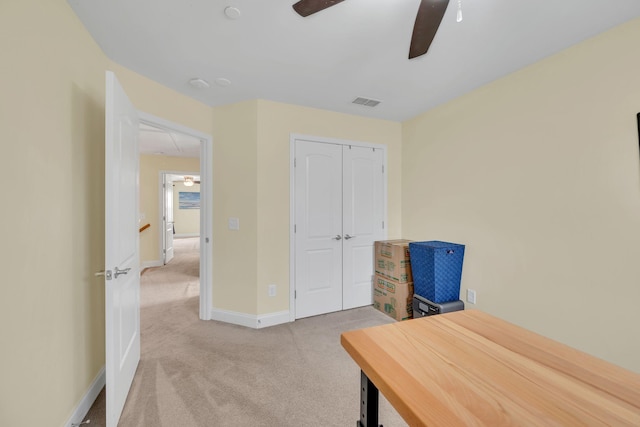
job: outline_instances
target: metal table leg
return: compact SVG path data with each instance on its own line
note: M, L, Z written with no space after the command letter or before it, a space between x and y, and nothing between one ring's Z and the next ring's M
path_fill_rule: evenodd
M378 427L378 414L379 392L377 388L370 380L362 370L361 372L361 395L360 414L360 418L357 422L357 427Z

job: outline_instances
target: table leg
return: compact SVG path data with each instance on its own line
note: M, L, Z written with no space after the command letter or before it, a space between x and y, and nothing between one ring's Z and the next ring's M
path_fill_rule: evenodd
M362 370L361 372L361 394L360 415L360 419L357 423L357 427L378 427L378 412L379 392L377 388L370 380Z

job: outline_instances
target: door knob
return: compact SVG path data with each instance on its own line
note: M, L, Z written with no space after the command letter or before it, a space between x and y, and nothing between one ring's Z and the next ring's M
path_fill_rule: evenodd
M351 236L348 234L346 234L344 238L346 239L344 240L348 240L357 237L355 236Z
M332 239L336 240L340 240L343 238L339 235L335 235L337 236Z
M115 267L114 276L114 278L116 278L120 275L126 275L131 269L132 268L128 268L120 270L118 267Z

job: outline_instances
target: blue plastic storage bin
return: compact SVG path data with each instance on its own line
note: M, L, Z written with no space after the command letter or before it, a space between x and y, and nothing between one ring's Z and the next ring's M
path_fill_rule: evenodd
M465 246L460 244L438 241L426 241L424 242L413 242L409 243L410 258L414 283L414 293L436 303L442 303L459 300L461 277Z

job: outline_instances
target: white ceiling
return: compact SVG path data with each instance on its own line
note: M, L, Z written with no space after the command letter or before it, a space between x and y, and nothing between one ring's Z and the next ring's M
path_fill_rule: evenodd
M114 61L167 86L212 106L258 98L378 118L402 121L619 24L640 16L640 0L462 0L463 22L455 23L457 0L451 0L441 25L427 54L412 60L406 59L419 0L348 0L306 18L298 16L291 7L295 0L67 0L106 54ZM357 96L383 101L375 108L351 104ZM197 89L187 84L191 78L203 78L212 85L206 89ZM230 20L223 14L226 6L237 7L241 13L240 19ZM216 85L217 77L232 81L228 87Z
M191 136L175 132L167 131L167 130L145 124L141 124L139 128L139 152L145 154L152 154L179 157L187 157L198 158L200 155L200 140Z

